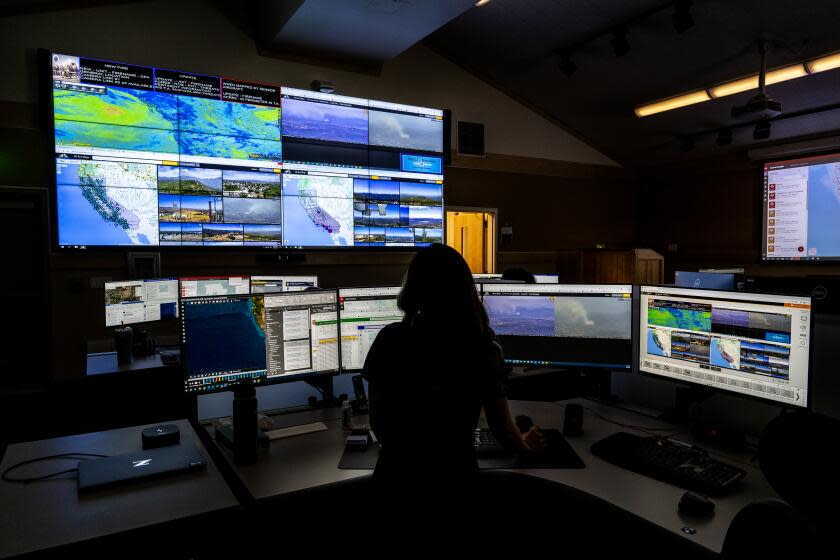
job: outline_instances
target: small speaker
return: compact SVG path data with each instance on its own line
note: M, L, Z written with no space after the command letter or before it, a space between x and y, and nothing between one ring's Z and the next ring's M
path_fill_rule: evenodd
M472 122L458 121L458 137L457 142L459 154L479 156L485 156L484 127L484 123L476 123Z
M581 435L583 431L583 407L579 404L572 403L566 405L565 412L563 430L563 435L572 437Z

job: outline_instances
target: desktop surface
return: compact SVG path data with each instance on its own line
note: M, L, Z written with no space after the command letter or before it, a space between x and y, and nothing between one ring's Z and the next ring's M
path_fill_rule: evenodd
M178 425L181 433L181 443L197 446L208 460L206 470L152 480L129 483L79 496L76 478L69 475L44 482L23 484L0 481L0 557L29 553L112 535L238 507L238 502L200 442L187 419L168 422ZM59 453L82 452L115 455L141 451L141 430L154 425L148 425L9 445L0 465L1 471L20 461ZM13 476L21 477L30 473L47 473L72 467L75 461L47 461L33 466L32 470L20 469Z

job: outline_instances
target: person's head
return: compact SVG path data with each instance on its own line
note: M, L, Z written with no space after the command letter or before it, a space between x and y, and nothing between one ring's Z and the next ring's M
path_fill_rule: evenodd
M457 328L467 334L485 335L489 329L489 322L483 306L478 296L471 271L461 255L451 247L436 243L417 252L410 264L398 300L399 307L405 313L406 321L412 324L418 321L427 325L436 324L443 328Z
M521 267L513 267L505 270L502 275L502 280L508 280L521 281L527 284L532 284L536 283L535 275Z

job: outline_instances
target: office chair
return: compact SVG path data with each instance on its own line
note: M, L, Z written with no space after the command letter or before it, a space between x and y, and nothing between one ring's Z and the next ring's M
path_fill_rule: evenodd
M724 542L723 555L727 558L789 558L796 556L809 558L838 557L840 548L834 525L837 518L836 510L840 503L840 486L837 481L834 443L840 435L840 421L821 415L808 412L784 413L769 423L762 433L759 446L760 468L773 488L784 500L765 500L749 504L738 513L730 526ZM773 537L768 529L774 527L783 530L784 536Z

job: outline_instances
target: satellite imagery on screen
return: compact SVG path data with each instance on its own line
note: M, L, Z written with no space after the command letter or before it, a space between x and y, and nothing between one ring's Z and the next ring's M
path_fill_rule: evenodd
M442 111L393 104L369 110L368 101L262 84L53 53L50 57L56 164L56 211L57 241L60 249L114 246L228 246L313 248L424 245L443 238ZM294 146L293 166L284 161L284 145L288 141ZM376 147L378 169L367 168L368 152Z

